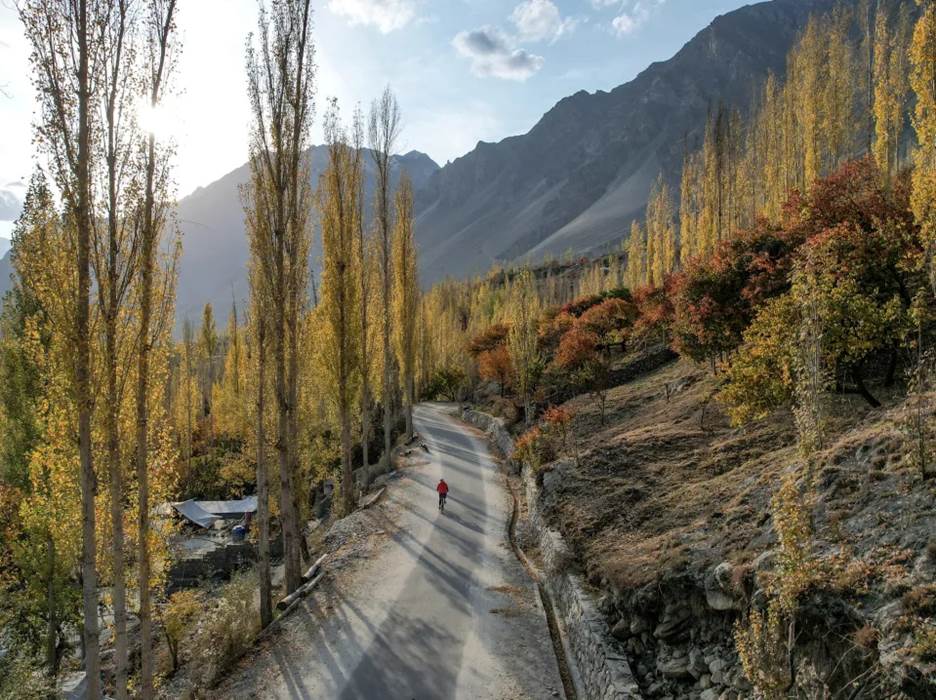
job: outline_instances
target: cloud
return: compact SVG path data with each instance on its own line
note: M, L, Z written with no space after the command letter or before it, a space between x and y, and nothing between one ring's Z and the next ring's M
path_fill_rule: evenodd
M651 14L666 2L666 0L627 0L621 4L621 13L611 20L611 26L613 33L620 37L633 33L650 18ZM605 0L593 0L593 2L605 2Z
M613 19L611 23L614 33L620 36L632 33L643 20L633 14L623 13Z
M524 81L541 69L545 59L520 48L515 48L511 40L499 28L487 26L477 30L461 32L454 37L452 44L460 55L470 60L472 73L480 77L493 77L510 80Z
M564 34L574 30L577 21L571 18L563 18L557 6L550 0L525 0L515 7L510 17L511 22L516 26L519 40L532 42L546 40L554 41Z
M406 26L416 16L416 8L414 0L329 0L328 9L334 14L346 18L351 25L371 25L377 28L381 33L386 34Z

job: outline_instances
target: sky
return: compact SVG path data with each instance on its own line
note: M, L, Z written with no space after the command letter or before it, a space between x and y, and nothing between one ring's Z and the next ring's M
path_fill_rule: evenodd
M398 151L423 150L441 165L470 151L480 141L495 141L528 131L557 101L580 90L609 90L630 80L653 61L666 60L715 17L748 3L743 0L314 0L318 113L327 98L336 97L347 116L359 102L366 108L388 83L397 95L403 114L403 131ZM212 182L246 162L249 115L243 66L245 41L256 23L257 0L180 0L179 25L183 47L175 77L175 91L160 114L151 119L154 130L176 141L175 178L178 197ZM0 0L0 190L22 191L15 184L27 181L33 164L31 142L34 103L26 42L12 0ZM9 226L0 220L0 237L8 236ZM312 140L322 140L317 120Z

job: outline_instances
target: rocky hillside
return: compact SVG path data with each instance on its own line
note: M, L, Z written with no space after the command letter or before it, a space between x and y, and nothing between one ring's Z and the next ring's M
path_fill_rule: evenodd
M753 697L735 642L736 629L751 630L751 613L763 610L769 592L789 565L779 541L776 500L782 484L793 478L809 534L803 541L793 654L786 658L786 626L779 644L763 646L757 673L785 675L792 668L793 694L782 697L936 698L936 519L932 487L911 463L904 433L907 407L895 390L878 410L852 398L836 397L828 447L818 455L812 475L803 468L790 415L785 411L742 429L731 427L714 396L716 378L687 361L673 362L610 390L606 423L602 424L594 400L584 395L567 403L578 440L579 460L567 454L541 468L539 507L576 553L576 564L600 598L602 611L646 698L730 700Z
M209 185L201 188L179 201L177 213L179 226L183 235L183 255L180 262L177 298L177 320L198 319L205 302L212 303L219 318L226 318L233 298L240 304L249 295L246 268L248 253L243 211L238 188L250 179L246 164ZM422 187L439 166L424 154L413 151L393 158L393 179L397 180L401 172L407 172L416 188ZM327 164L327 151L323 145L311 149L312 181L317 183ZM368 158L366 162L365 184L368 202L373 202L374 171L372 159ZM312 258L313 268L317 270L321 249L320 236L316 233L313 237Z
M676 182L686 147L698 147L708 111L720 103L744 107L769 71L783 75L787 51L812 12L828 9L831 0L775 0L738 9L714 20L670 60L651 65L635 79L608 92L580 92L560 101L526 134L494 143L479 143L473 151L435 173L418 197L417 235L421 246L424 281L434 281L446 275L460 276L485 270L493 262L562 253L571 248L579 252L593 252L624 237L633 218L642 216L652 182L662 170L669 180Z

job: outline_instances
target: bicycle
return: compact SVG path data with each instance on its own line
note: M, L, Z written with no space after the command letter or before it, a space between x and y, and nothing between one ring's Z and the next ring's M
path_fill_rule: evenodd
M439 493L439 502L438 506L439 512L444 513L447 494L443 493Z

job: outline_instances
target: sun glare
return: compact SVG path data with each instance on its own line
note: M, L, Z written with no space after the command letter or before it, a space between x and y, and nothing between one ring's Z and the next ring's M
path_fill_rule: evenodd
M165 140L177 136L181 123L180 113L172 103L166 102L161 103L154 107L145 99L141 99L136 105L136 114L140 127L144 132L154 134L158 140Z

